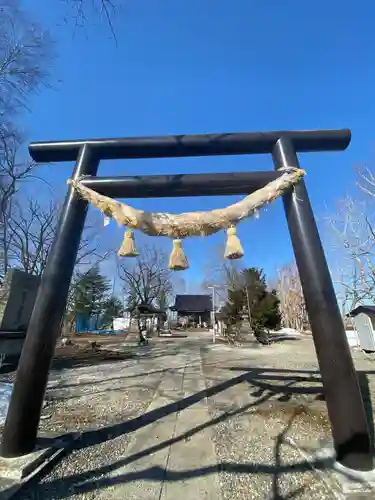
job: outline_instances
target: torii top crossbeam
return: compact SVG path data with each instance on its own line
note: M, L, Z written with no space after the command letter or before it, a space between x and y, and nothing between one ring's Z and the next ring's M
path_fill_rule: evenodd
M255 154L271 154L276 143L281 137L290 139L293 143L296 152L341 151L347 148L351 139L351 133L349 129L333 130L279 131L241 133L222 133L195 135L172 135L168 136L103 139L93 139L62 141L34 142L29 145L29 151L32 158L38 162L54 162L75 161L82 146L87 144L97 155L101 160L148 158L204 156Z

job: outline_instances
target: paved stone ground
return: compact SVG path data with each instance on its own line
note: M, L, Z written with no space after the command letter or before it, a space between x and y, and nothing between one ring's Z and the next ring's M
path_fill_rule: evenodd
M211 335L191 333L187 339L159 339L142 348L124 346L123 350L133 350L134 357L126 360L93 366L86 366L52 373L44 416L51 417L41 422L41 433L66 433L81 430L82 436L62 460L42 477L27 486L18 497L23 500L50 499L150 499L171 500L181 496L184 500L287 499L324 499L339 498L324 477L320 479L289 443L290 439L306 449L331 435L314 350L311 339L281 342L267 347L239 349L210 345ZM354 352L357 367L367 373L366 380L371 390L374 386L375 358Z

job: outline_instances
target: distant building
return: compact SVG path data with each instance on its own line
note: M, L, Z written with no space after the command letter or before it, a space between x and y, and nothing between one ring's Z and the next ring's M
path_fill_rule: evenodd
M194 323L196 324L211 323L212 303L212 299L211 295L176 295L175 304L169 308L173 315L175 320L186 318L190 324Z
M348 313L347 316L353 318L355 330L353 331L347 331L348 341L351 346L359 345L362 350L366 352L375 352L375 305L360 305Z
M372 324L373 328L375 328L375 306L373 305L361 305L359 306L358 306L347 314L347 317L356 318L359 314L365 315L369 318Z
M149 315L147 316L157 315L161 316L165 321L166 317L166 312L156 307L151 304L145 304L143 303L136 306L134 313L140 315Z

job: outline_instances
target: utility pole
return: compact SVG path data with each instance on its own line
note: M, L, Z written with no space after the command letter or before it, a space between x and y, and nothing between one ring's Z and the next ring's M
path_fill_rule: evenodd
M213 337L213 343L215 343L216 339L216 332L215 328L216 324L215 319L215 293L216 288L220 288L220 285L211 285L206 288L213 290L212 291L212 317Z
M212 312L211 317L213 333L213 342L214 344L216 339L215 336L215 286L208 286L208 289L212 290Z
M247 302L248 310L248 316L250 331L252 331L251 311L249 295L248 291L248 287L246 286L245 286Z

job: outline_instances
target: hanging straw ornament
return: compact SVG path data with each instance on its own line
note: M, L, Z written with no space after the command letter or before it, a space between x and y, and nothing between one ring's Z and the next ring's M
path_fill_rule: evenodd
M175 238L181 238L193 236L211 235L238 223L253 215L255 210L259 209L279 196L284 194L286 190L298 183L305 173L302 169L291 168L282 172L280 177L234 204L224 208L203 212L190 212L178 214L151 212L140 210L103 195L84 185L83 179L69 179L68 184L72 185L80 197L88 201L107 215L109 215L120 224L128 228L139 230L150 236L165 236Z
M124 257L135 257L139 256L139 252L136 250L134 238L134 232L131 230L127 230L124 235L124 237L122 245L118 252L118 255Z
M227 244L224 256L229 259L238 259L242 257L244 252L236 233L236 225L252 215L257 215L257 211L297 184L306 173L297 167L289 167L282 170L279 177L262 188L247 196L238 202L224 208L203 212L191 212L176 214L157 212L148 212L141 210L103 195L88 187L84 183L84 178L78 179L69 179L67 183L74 188L77 195L86 200L103 212L106 216L110 216L119 224L133 230L137 229L150 236L165 236L171 238L175 238L169 264L170 268L176 270L188 269L189 265L183 251L181 238L214 234L222 230L227 230ZM134 235L130 231L125 234L124 241L118 254L129 257L134 257L138 255L134 243Z
M169 268L175 271L184 270L190 267L189 266L188 262L183 250L182 245L182 239L174 239L173 242L173 247L172 251L170 255L169 264Z
M234 260L239 259L244 256L244 252L242 246L238 237L236 233L236 226L230 226L227 231L227 241L225 250L224 257L230 260Z

